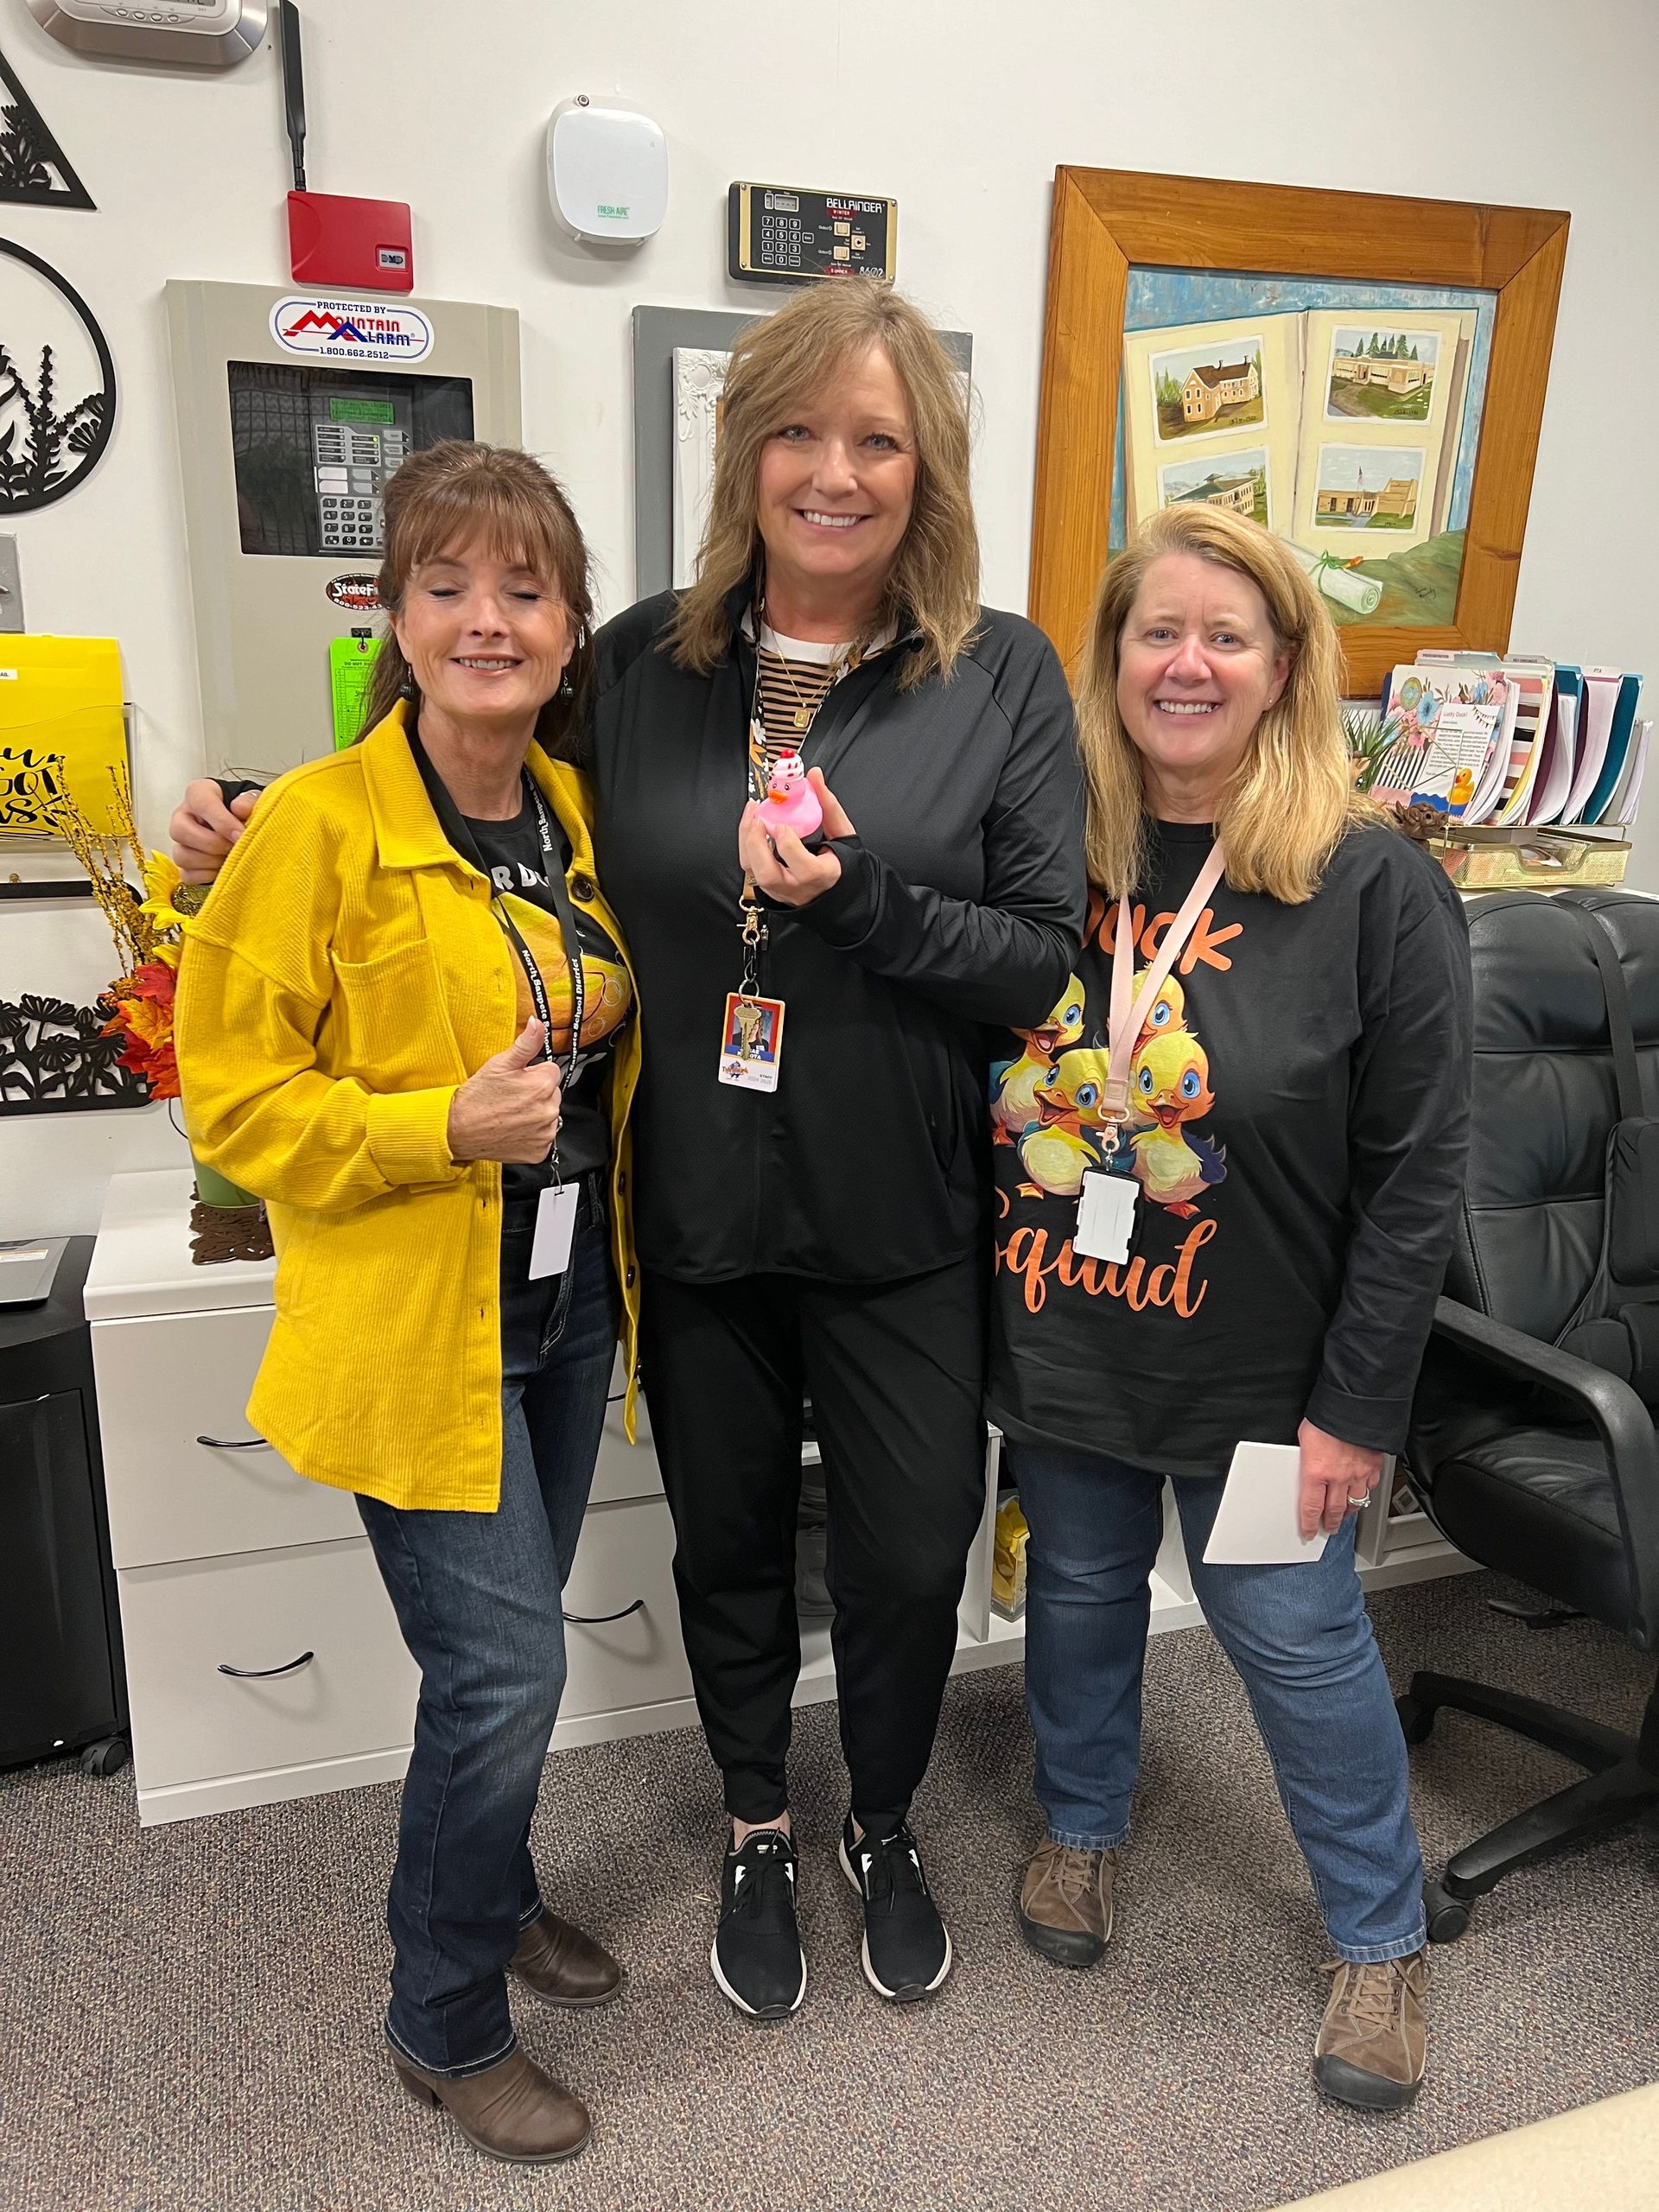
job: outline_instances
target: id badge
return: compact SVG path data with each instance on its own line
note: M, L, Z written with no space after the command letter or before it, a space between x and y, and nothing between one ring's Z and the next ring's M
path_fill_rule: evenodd
M1084 1174L1077 1224L1071 1240L1073 1252L1081 1256L1117 1264L1128 1260L1140 1187L1133 1176L1090 1171Z
M777 1090L785 1006L781 1000L735 992L728 994L717 1078L722 1084L767 1092Z
M527 1278L531 1281L563 1274L569 1265L580 1194L580 1185L573 1183L547 1185L539 1194Z

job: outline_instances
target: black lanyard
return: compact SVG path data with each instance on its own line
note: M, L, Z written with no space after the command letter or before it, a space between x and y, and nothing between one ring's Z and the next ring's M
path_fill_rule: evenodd
M576 918L554 835L551 817L539 788L525 769L523 780L527 796L535 810L547 882L558 921L571 985L571 1039L569 1057L559 1063L562 1082L568 1088L578 1068L586 1005L586 977ZM523 965L537 1016L544 1027L544 1046L539 1058L553 1058L553 1023L546 986L533 955L499 894L493 897L493 912ZM445 828L460 851L493 884L493 877L459 810ZM549 1156L557 1179L558 1155L556 1140Z

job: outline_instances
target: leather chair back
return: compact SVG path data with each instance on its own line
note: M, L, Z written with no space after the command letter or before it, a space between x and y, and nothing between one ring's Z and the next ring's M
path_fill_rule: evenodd
M1532 893L1497 893L1470 901L1467 910L1474 980L1474 1069L1465 1205L1446 1284L1447 1294L1549 1344L1566 1328L1594 1277L1604 1237L1605 1147L1618 1109L1602 987L1586 931L1603 927L1612 936L1626 983L1647 1110L1659 1113L1659 901L1622 891L1568 891L1545 898Z

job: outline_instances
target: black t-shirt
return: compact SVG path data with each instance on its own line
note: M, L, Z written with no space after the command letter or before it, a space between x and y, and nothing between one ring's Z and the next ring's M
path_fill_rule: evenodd
M992 1074L997 1268L990 1387L991 1414L1010 1435L1063 1443L1168 1473L1224 1473L1239 1440L1294 1443L1303 1416L1346 1441L1397 1451L1458 1214L1465 1145L1471 1046L1469 957L1460 904L1439 868L1393 830L1366 827L1344 838L1313 899L1295 906L1217 887L1135 1043L1126 1166L1141 1186L1128 1260L1119 1265L1078 1259L1071 1248L1081 1173L1101 1156L1096 1079L1103 1076L1116 908L1095 893L1077 974L1048 1023L1006 1046ZM1211 846L1207 826L1159 825L1147 887L1132 908L1138 963L1149 962Z

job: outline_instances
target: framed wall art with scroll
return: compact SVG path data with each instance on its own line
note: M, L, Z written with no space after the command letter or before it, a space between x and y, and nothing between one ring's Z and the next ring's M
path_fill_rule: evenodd
M1252 516L1289 542L1322 591L1343 641L1349 695L1370 696L1389 669L1424 647L1506 651L1545 393L1569 219L1566 213L1064 167L1055 175L1028 612L1074 666L1103 566L1148 512L1180 501L1205 501Z

